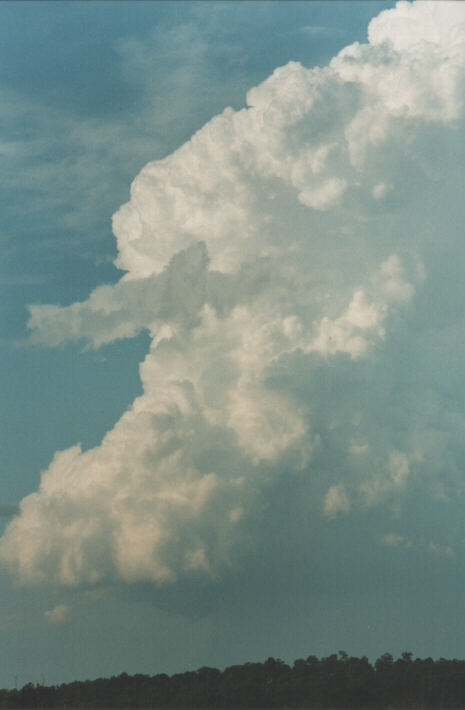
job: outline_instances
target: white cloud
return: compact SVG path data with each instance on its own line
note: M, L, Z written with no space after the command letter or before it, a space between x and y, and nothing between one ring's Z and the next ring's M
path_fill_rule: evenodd
M383 183L379 183L379 184L374 186L372 190L372 194L375 199L377 200L381 199L386 195L390 188Z
M342 485L332 485L327 492L324 501L324 512L327 516L332 517L342 512L345 513L349 512L350 508L350 504L349 499Z
M383 543L387 546L392 547L398 547L405 544L407 547L411 546L411 542L405 538L401 535L394 533L389 533L384 535L382 539Z
M384 466L380 467L380 471L363 481L360 486L360 492L363 505L369 507L376 505L381 501L395 497L405 489L410 471L410 467L408 458L405 453L398 451L391 451L388 456L388 459Z
M395 451L390 454L388 465L388 469L393 485L397 487L405 486L410 470L408 458L403 452Z
M384 338L384 331L382 324L389 312L389 308L392 302L409 300L413 293L413 286L404 280L401 266L398 259L393 255L381 265L379 270L372 277L373 287L368 297L366 290L362 288L355 291L347 308L341 316L333 320L325 316L319 324L316 339L305 347L306 352L316 351L325 354L333 354L337 352L347 352L353 357L358 357L364 354L374 338Z
M97 287L86 301L66 307L37 305L30 308L32 340L54 345L72 338L85 338L94 348L147 328L153 341L140 370L143 391L98 447L84 452L77 446L56 454L37 491L22 501L19 515L10 523L0 543L0 557L20 584L93 585L108 581L171 583L186 575L202 574L213 579L237 561L237 553L253 536L254 526L283 479L304 481L309 493L299 504L315 498L327 517L359 512L375 505L397 506L421 480L434 479L433 467L450 463L460 438L463 413L451 411L446 434L439 425L445 395L426 356L443 366L443 351L450 352L450 334L439 316L431 317L428 283L437 299L435 249L456 253L460 219L444 228L458 183L461 149L448 149L457 143L457 122L463 119L461 96L464 78L462 9L448 19L447 9L419 2L410 11L402 3L370 25L370 44L347 47L325 68L307 69L293 62L247 93L248 109L223 111L170 156L147 164L132 183L130 200L112 218L118 249L117 265L126 272L118 285ZM463 332L463 313L443 308L456 332ZM450 486L458 485L458 465L448 466ZM418 29L424 27L429 41L418 41ZM432 134L441 153L431 154ZM398 36L399 24L405 29L401 40L387 41ZM405 358L419 363L411 373ZM439 352L424 345L436 341Z
M66 604L59 604L53 608L44 612L44 616L47 622L54 624L60 624L68 620L70 615L70 607Z

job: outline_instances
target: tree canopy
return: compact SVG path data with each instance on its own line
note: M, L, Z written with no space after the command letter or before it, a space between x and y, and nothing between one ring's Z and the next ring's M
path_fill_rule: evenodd
M405 651L396 661L390 653L385 653L371 665L367 657L352 657L343 651L319 659L314 656L296 660L292 666L279 659L269 658L263 663L247 663L231 666L223 670L206 667L169 676L165 674L147 675L139 674L131 676L125 673L117 676L50 686L29 683L20 689L0 690L0 708L285 708L465 708L465 660L440 660L413 658L411 653Z

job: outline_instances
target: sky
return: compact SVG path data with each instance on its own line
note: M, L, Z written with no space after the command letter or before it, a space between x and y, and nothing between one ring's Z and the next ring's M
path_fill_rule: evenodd
M386 652L462 658L465 638L464 425L464 168L465 6L458 2L6 2L0 3L1 303L0 593L1 688L132 673L166 673L277 657L287 661L340 651L373 659Z

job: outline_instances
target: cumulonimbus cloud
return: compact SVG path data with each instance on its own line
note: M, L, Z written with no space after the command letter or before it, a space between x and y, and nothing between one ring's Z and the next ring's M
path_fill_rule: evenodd
M463 334L463 314L450 308L448 328L441 319L441 297L435 316L428 316L430 294L442 284L437 255L460 253L458 219L450 218L463 152L465 64L465 10L460 3L399 2L395 9L383 12L369 25L367 44L354 44L341 51L327 67L308 69L292 61L248 93L246 110L225 109L165 160L148 163L132 183L130 200L112 217L120 268L126 272L118 284L98 287L86 301L66 307L43 305L30 306L31 340L52 346L72 338L87 340L92 348L148 330L153 342L140 370L143 390L98 447L83 452L79 446L58 453L42 476L39 490L25 498L0 542L1 559L20 584L95 585L109 580L171 582L186 574L217 576L236 561L237 550L253 539L253 519L264 510L264 494L273 496L273 482L297 475L326 520L381 504L397 505L422 486L433 496L439 492L433 475L439 465L448 468L441 495L460 485L452 461L459 445L463 414L446 398L455 372L431 351L426 361L423 349L434 343L441 353L452 352L451 330ZM417 372L409 375L405 358L415 359ZM425 408L425 396L430 393L436 407ZM443 416L451 418L448 429L438 425Z

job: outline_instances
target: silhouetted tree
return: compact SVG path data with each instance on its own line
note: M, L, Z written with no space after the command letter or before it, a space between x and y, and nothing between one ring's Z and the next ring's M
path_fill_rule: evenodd
M338 708L465 708L465 661L440 659L413 659L412 653L404 651L396 661L389 652L384 654L372 665L366 657L351 657L344 651L319 659L314 656L296 660L291 668L283 660L270 657L263 663L248 663L228 667L223 671L207 667L173 675L159 674L152 676L139 674L131 676L125 673L108 679L103 678L48 687L29 683L19 690L0 690L0 708L32 709L37 708L185 708Z

